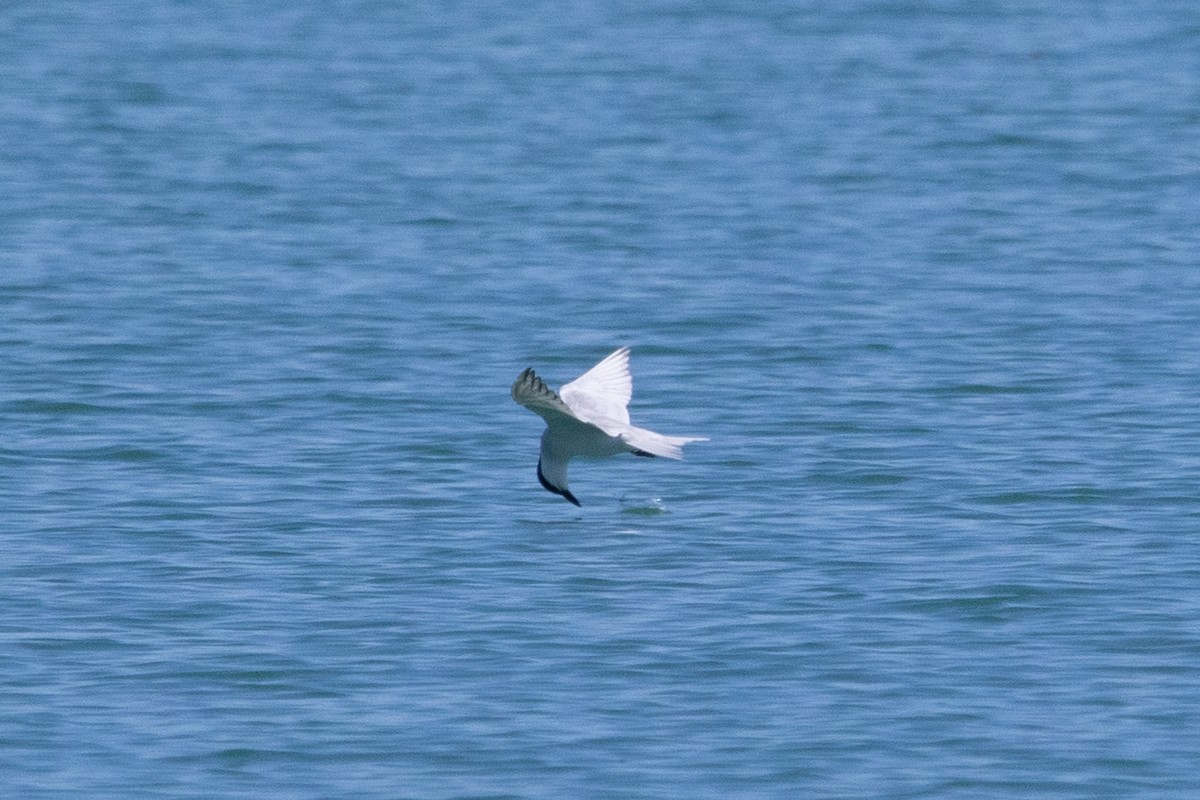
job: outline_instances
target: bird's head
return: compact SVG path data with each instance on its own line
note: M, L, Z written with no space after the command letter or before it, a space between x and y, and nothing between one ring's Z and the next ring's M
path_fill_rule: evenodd
M562 462L561 469L555 468L558 466L557 462L551 462L539 458L537 469L537 476L540 483L547 491L563 497L576 506L582 505L569 490L567 486L566 464Z

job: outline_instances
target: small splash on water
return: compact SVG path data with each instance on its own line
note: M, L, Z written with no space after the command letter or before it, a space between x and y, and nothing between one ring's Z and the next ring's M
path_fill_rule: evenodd
M636 497L625 495L620 498L622 513L640 516L653 516L668 513L668 509L661 498L655 497L648 498L642 497Z

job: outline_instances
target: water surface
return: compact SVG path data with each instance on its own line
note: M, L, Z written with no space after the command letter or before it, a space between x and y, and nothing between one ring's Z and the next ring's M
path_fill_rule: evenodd
M20 798L1005 798L1190 797L1200 792L1198 479L1200 274L1196 269L1199 14L1189 3L859 3L383 4L11 4L0 12L0 176L0 781ZM634 345L634 422L668 433L709 436L680 463L632 458L572 465L580 510L541 490L533 474L541 421L510 401L508 385L528 365L559 386L623 343Z

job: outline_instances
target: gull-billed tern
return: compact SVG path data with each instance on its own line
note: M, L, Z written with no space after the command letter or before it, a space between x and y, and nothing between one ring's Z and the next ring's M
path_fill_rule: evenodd
M644 457L660 456L682 460L682 445L695 441L708 441L704 438L667 436L631 425L627 407L632 394L632 380L629 368L629 347L621 347L555 394L530 367L521 372L512 387L512 396L516 402L542 417L548 425L541 438L537 476L542 487L578 506L582 505L568 488L567 470L570 459L576 457L606 458L625 452Z

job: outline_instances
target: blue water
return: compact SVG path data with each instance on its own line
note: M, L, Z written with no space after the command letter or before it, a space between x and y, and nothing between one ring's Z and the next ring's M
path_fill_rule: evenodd
M1200 198L1200 9L1193 2L938 2L290 3L63 2L0 6L0 796L25 799L68 798L1188 798L1200 796ZM509 384L528 365L559 386L623 343L633 345L634 422L671 434L707 436L682 463L628 458L572 465L579 510L539 488L534 472L541 421L510 401Z

